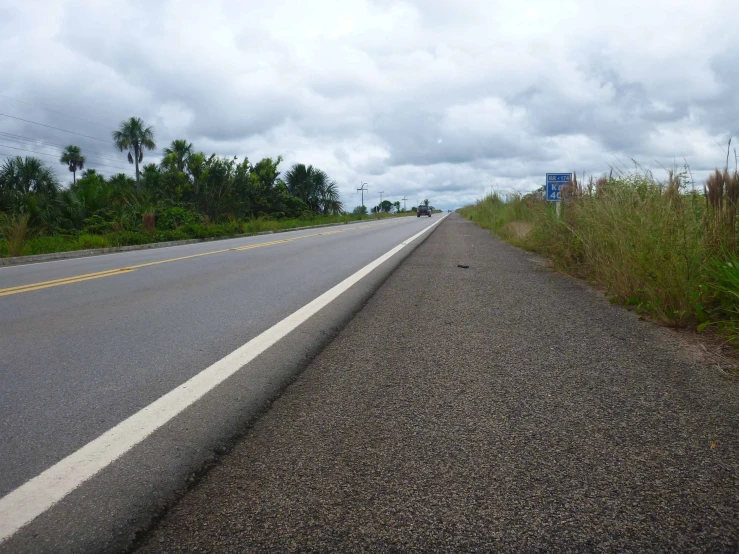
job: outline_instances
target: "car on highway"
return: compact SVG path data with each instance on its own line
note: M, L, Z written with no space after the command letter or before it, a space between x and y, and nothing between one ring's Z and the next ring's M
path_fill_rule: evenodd
M430 217L431 217L431 211L429 207L425 205L419 205L417 209L417 217L419 217L422 215L426 215Z

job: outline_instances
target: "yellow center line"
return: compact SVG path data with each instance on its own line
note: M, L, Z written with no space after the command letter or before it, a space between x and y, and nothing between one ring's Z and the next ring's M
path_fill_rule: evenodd
M126 267L120 269L125 270L133 270L156 265L189 259L197 258L226 252L230 251L230 249L223 249L221 250L213 251L191 255L174 258L152 262L145 263Z
M151 262L118 268L104 271L63 278L48 281L33 283L0 289L0 297L23 293L95 279L112 276L135 271L135 270L143 268L178 261L202 257L232 251L241 251L287 243L302 239L319 236L330 235L345 232L349 230L365 228L372 226L368 225L354 226L349 229L343 229L332 231L327 231L262 243L224 249ZM373 225L385 223L381 222Z
M60 282L53 282L39 283L28 285L24 288L14 290L4 289L0 289L0 297L5 296L22 293L69 284L95 279L121 274L134 270L124 268L107 273L83 275Z
M106 276L124 271L126 271L126 268L119 268L121 269L116 269L93 273L80 275L43 282L22 285L1 289L0 292L4 293L24 289L41 285L58 285L65 284L69 281L73 281L85 277L85 278L101 277Z

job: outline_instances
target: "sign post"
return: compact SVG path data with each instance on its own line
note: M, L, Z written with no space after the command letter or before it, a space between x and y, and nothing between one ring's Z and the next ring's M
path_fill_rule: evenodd
M556 209L557 217L559 218L561 214L561 203L564 199L563 193L564 193L566 187L569 187L572 181L572 173L546 173L546 200L550 202L556 202Z

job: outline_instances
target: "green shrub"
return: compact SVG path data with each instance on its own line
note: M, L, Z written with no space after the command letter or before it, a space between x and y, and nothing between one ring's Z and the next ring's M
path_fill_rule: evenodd
M31 255L53 253L67 251L75 248L70 247L74 239L67 236L56 235L35 237L27 242L23 250L23 255Z
M181 230L186 233L187 233L190 238L196 238L201 239L206 238L210 236L208 230L210 226L206 226L202 224L194 223L183 227Z
M173 229L171 230L157 230L154 237L154 242L166 242L182 240L187 240L191 238L189 234L185 230L181 229Z
M84 250L89 249L106 248L111 246L110 242L107 236L95 235L85 233L79 235L76 242L78 247L74 249L80 249Z
M100 214L95 214L84 220L84 232L97 235L106 233L112 231L111 221L102 217Z
M0 233L3 237L5 242L7 251L9 256L18 256L22 254L26 242L30 234L29 223L29 215L23 215L12 216L4 214L0 214Z
M195 224L202 223L203 219L202 215L179 206L172 206L156 212L156 229L165 231L177 229L181 227Z

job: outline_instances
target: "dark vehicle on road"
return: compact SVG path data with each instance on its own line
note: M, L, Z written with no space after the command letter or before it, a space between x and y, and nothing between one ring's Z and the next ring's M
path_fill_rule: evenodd
M417 217L419 217L422 215L426 215L430 217L431 217L431 211L429 207L425 205L422 205L417 208Z

